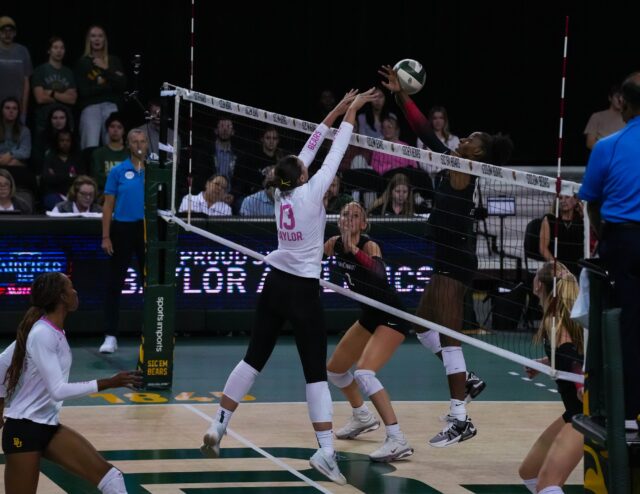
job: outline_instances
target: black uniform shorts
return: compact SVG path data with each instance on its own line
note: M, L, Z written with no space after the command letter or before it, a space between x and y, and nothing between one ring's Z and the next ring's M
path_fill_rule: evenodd
M27 419L18 419L6 418L2 433L2 448L5 455L17 453L40 451L44 451L61 425L50 425L37 423Z

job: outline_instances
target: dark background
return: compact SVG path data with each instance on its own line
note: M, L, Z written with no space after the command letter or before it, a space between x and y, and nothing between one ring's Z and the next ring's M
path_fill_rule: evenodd
M416 58L427 68L427 86L414 98L422 109L441 103L449 109L452 131L460 136L476 130L508 132L517 144L511 164L548 165L556 164L562 58L565 15L570 15L568 66L566 93L564 165L584 165L588 157L582 133L590 113L607 108L608 87L640 67L640 44L632 2L536 2L517 0L507 3L397 1L382 3L326 0L322 2L228 2L196 0L195 89L215 96L301 118L312 118L319 91L327 86L339 95L352 86L365 89L378 81L376 70L383 63L393 64L401 58ZM12 15L18 26L16 41L29 47L35 67L46 60L46 41L53 33L65 38L67 49L66 65L73 66L82 51L88 25L101 24L107 29L110 52L121 57L129 71L131 90L134 84L129 61L134 53L141 53L143 65L138 84L144 100L156 94L163 80L188 87L189 61L189 34L191 7L189 0L162 2L146 0L122 1L29 1L4 3L0 15ZM142 117L131 102L126 110L133 121ZM406 132L402 138L413 143L413 137Z

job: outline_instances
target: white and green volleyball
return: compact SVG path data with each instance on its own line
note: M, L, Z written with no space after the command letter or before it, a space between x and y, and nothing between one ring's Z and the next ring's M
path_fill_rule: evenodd
M403 90L408 94L414 94L421 90L426 81L426 73L422 65L418 61L411 59L403 59L396 63L393 68L397 74L399 82Z

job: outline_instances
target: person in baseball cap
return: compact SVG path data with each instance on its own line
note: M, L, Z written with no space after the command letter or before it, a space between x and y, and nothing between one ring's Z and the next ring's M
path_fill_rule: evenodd
M3 28L9 27L13 29L14 30L16 30L16 25L14 21L11 17L6 16L2 16L1 18L0 16L0 30L5 29Z

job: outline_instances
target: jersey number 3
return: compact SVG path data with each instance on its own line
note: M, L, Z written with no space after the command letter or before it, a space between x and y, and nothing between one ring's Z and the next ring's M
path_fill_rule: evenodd
M295 219L293 209L291 205L287 204L280 204L280 212L279 225L280 229L291 230L295 228Z

